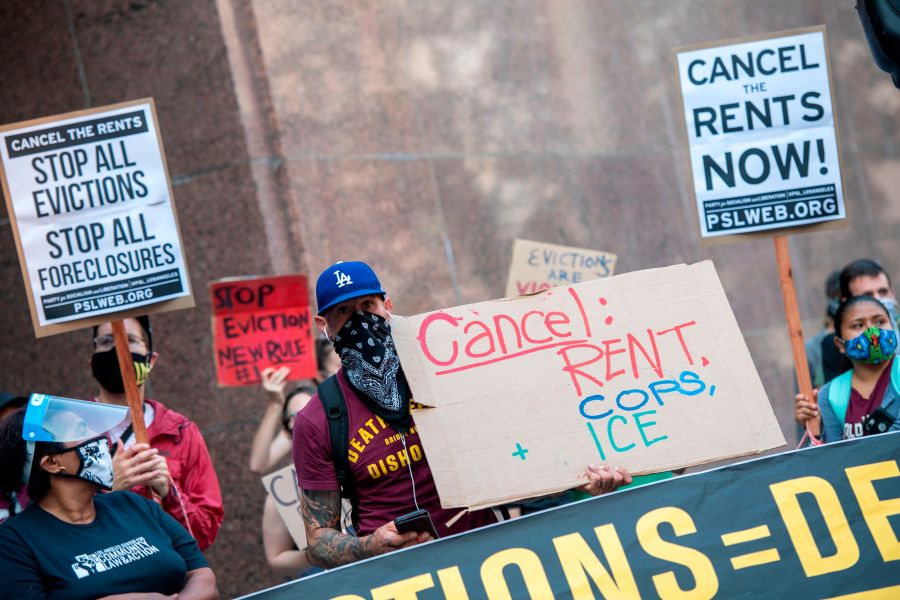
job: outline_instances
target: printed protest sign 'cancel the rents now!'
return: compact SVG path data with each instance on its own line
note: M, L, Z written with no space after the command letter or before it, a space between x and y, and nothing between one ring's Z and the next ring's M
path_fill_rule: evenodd
M824 26L798 31L676 49L677 65L682 95L695 196L702 238L812 225L846 218Z

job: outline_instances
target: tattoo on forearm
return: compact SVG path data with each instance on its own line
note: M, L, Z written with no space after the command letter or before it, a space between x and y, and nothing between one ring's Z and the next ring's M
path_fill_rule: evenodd
M372 536L358 537L350 536L341 532L340 520L341 512L341 497L339 491L320 491L303 489L302 514L307 532L309 558L315 564L329 568L349 563L376 555Z

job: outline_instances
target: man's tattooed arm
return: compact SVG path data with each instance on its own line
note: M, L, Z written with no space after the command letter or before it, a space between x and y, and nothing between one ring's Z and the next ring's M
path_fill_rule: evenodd
M360 537L349 536L341 532L340 526L341 506L340 492L336 490L322 491L303 489L302 513L307 535L309 557L311 562L318 566L329 568L346 564L393 550L407 544L409 536L402 536L396 532L392 522L382 526L371 535Z

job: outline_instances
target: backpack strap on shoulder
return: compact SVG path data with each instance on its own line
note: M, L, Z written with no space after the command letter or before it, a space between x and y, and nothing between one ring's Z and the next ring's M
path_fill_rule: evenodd
M349 417L345 401L335 374L329 377L318 386L318 395L324 409L327 418L332 458L336 476L341 489L341 495L349 500L352 506L351 519L354 530L358 529L358 498L353 484L347 455L349 446Z
M839 423L843 425L850 399L852 382L852 377L853 371L850 370L829 381L829 391L827 399L835 415L838 419Z
M891 369L891 384L893 387L895 392L900 397L900 359L895 355Z

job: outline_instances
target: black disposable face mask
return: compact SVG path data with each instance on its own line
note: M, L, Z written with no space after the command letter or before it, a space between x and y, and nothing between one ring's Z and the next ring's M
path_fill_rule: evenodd
M102 388L111 393L118 394L124 393L124 386L115 347L106 351L93 353L91 361L92 374ZM137 384L139 386L146 382L149 372L149 355L143 355L131 352Z

